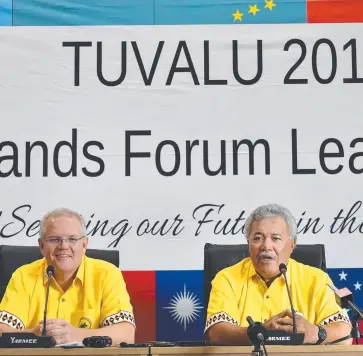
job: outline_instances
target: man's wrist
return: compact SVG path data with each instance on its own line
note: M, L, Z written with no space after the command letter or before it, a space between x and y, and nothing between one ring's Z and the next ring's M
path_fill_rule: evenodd
M311 323L312 328L311 335L311 339L309 343L312 344L317 344L319 340L319 329L318 325L312 324Z
M77 341L82 342L84 338L88 337L87 329L77 328L75 328L77 331L74 336L75 336L73 341L75 342Z
M98 336L99 334L98 329L90 329L76 328L77 332L76 331L75 337L78 339L73 341L80 341L82 342L84 338L94 336Z

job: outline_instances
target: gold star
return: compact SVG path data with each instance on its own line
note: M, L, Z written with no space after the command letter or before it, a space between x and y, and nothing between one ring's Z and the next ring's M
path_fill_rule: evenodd
M239 12L238 8L235 13L232 14L232 15L234 19L235 22L237 20L242 21L242 16L244 16L244 14L240 12Z
M257 12L258 12L260 11L257 6L257 4L253 5L254 6L249 5L249 9L250 8L248 12L249 13L251 13L255 16Z
M266 6L265 4L264 8L268 8L271 12L273 8L274 7L277 5L272 1L274 0L265 0Z

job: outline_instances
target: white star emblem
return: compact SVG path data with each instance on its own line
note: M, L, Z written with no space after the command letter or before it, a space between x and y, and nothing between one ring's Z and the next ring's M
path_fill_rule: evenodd
M361 285L358 281L356 282L358 283L354 284L355 290L361 290L362 283Z
M346 272L345 274L343 270L341 274L339 274L340 278L340 282L342 280L346 280L347 275Z
M169 309L172 318L181 324L184 324L184 332L187 328L187 325L192 323L199 318L199 314L204 307L202 305L199 299L195 293L187 291L185 283L184 286L184 291L177 293L172 297L168 307L163 307L163 309Z

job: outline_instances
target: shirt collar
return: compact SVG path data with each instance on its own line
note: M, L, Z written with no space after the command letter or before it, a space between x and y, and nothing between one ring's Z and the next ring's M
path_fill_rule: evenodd
M48 277L46 272L48 265L45 258L43 256L43 265L42 269L43 279L43 284L46 284L47 280Z
M242 272L243 276L246 272L247 273L248 280L249 279L255 276L258 276L263 280L256 270L254 266L250 257L249 256L250 261L250 265L243 271ZM291 260L290 258L286 265L287 266L286 277L289 284L290 281L290 274L291 264ZM277 279L282 275L280 274L275 278Z
M85 271L85 255L83 255L82 260L77 272L75 279L78 279L82 284L83 286ZM48 279L47 273L46 273L48 265L45 258L43 258L43 284L46 284Z
M257 276L257 271L256 271L252 261L250 257L249 256L250 262L250 267L249 265L248 271L242 271L243 274L247 272L248 274L248 279L249 279L255 276L256 274Z
M83 254L81 263L79 267L75 278L79 280L83 286L84 281L85 271L85 262L86 256L84 255Z

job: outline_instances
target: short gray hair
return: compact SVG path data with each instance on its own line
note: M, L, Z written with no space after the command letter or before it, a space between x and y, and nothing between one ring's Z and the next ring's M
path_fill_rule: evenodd
M82 235L85 236L86 234L86 226L84 218L81 215L74 211L70 209L64 208L58 208L49 212L41 219L40 224L40 229L39 233L40 237L38 238L42 239L44 237L45 229L45 225L48 219L52 217L67 216L72 217L76 217L79 221L81 225L83 230Z
M248 240L251 228L253 222L269 218L276 217L282 217L285 221L288 226L290 234L290 239L296 241L297 239L297 226L296 221L294 217L290 211L286 208L280 205L276 204L266 204L268 205L263 205L255 209L246 220L244 231L244 234Z

